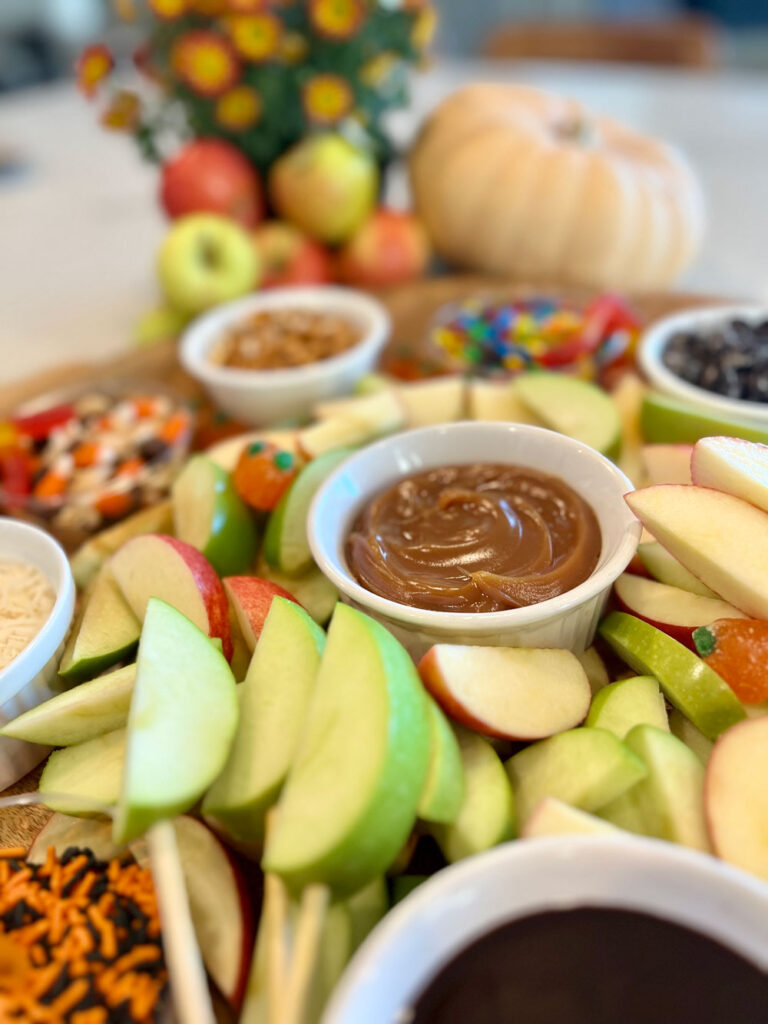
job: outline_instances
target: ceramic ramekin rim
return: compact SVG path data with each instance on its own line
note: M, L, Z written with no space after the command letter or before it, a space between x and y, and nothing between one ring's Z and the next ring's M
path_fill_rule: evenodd
M632 483L619 468L599 452L573 439L538 426L500 422L457 421L452 423L424 427L386 437L350 456L322 483L311 504L307 522L308 538L313 557L322 572L346 597L375 614L411 628L418 628L441 633L482 633L546 622L600 597L626 568L635 553L642 526L626 504L617 502L617 511L624 517L624 527L620 541L605 562L581 584L559 596L527 607L486 613L433 611L400 604L372 593L356 581L345 567L339 565L320 539L316 523L328 495L336 482L356 460L371 459L406 436L418 443L419 438L441 432L449 439L454 433L481 428L488 432L509 433L509 427L521 435L548 435L553 443L588 455L617 481L617 499L634 489ZM374 496L374 488L365 497ZM339 533L344 525L339 520Z

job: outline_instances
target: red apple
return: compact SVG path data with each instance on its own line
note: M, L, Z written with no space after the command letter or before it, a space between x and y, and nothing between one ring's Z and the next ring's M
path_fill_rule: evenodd
M143 622L149 598L156 597L173 606L209 636L221 639L223 652L228 661L232 655L232 644L226 594L217 574L206 558L196 549L187 543L163 534L145 534L129 540L111 557L110 564L115 580L135 615Z
M621 609L649 623L695 652L692 636L694 630L701 626L710 624L720 618L747 618L742 612L716 597L708 597L642 577L625 573L615 582L614 591Z
M277 221L269 221L259 226L254 233L254 241L261 263L263 275L261 285L266 288L293 285L330 283L333 279L333 263L330 253L324 246L305 235L292 225Z
M426 271L430 257L429 239L421 222L412 214L382 208L375 211L338 253L337 269L340 279L346 283L364 287L384 287L399 284L422 276Z
M237 148L223 140L202 138L189 143L174 157L162 166L161 201L168 216L173 219L195 212L212 212L232 218L246 227L253 227L264 218L265 207L262 187L257 171Z
M223 582L238 624L249 650L253 652L274 596L279 596L297 603L296 598L281 586L260 577L244 576L225 577Z

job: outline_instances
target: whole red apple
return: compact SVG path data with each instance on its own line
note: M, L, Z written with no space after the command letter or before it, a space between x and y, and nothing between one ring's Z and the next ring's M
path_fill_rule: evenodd
M422 224L413 214L383 208L376 210L339 252L337 266L338 277L346 283L366 287L383 287L399 284L422 276L426 270L430 257L430 246L428 237Z
M324 246L310 238L292 225L277 221L267 221L254 231L254 242L261 262L263 278L260 285L264 288L305 284L323 284L333 281L333 261L329 252Z
M189 143L175 156L163 165L160 196L163 207L170 218L174 219L190 213L211 212L230 217L246 227L253 227L264 218L265 208L262 186L257 171L237 148L225 141L213 138L202 138Z

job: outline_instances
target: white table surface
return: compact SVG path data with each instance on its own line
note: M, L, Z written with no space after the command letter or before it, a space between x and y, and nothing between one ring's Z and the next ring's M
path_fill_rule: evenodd
M25 174L0 181L0 382L6 383L65 361L95 360L115 354L130 345L131 329L139 314L157 301L153 259L165 226L155 199L157 179L155 169L142 163L130 139L101 130L93 110L70 85L59 85L0 100L0 144L18 149L30 166ZM692 289L768 301L768 74L728 72L711 74L611 66L529 62L512 65L444 61L414 80L414 106L393 119L397 138L407 141L424 113L459 84L479 78L517 80L576 96L591 107L682 146L697 169L708 201L709 225L704 251L680 284ZM407 201L406 181L402 174L391 181L390 198L396 205Z

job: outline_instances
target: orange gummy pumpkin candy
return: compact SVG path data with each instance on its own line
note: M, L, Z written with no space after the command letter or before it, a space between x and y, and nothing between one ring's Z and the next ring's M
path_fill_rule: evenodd
M697 652L709 666L725 680L740 700L746 704L758 704L768 700L768 621L748 619L720 619L709 625L696 629L692 635Z

